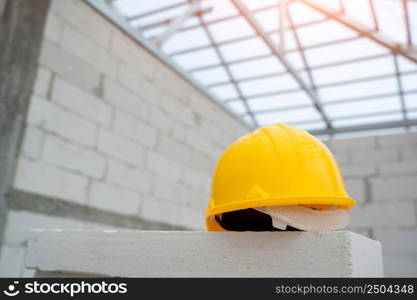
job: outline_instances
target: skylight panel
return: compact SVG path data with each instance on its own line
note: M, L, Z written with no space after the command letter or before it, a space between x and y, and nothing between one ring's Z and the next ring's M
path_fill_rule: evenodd
M322 101L327 102L337 101L346 99L364 97L389 93L398 93L398 88L396 79L394 77L392 78L369 81L364 81L352 84L348 84L337 86L328 87L319 89L319 94Z
M254 80L238 83L244 93L247 95L252 95L271 92L283 90L293 89L298 87L297 82L289 75L285 75L283 76Z
M373 28L374 26L371 9L369 3L369 1L359 0L348 0L343 2L346 14L350 17L353 18L369 28Z
M377 99L376 100L358 101L349 103L342 103L338 104L334 103L331 105L325 105L324 108L330 119L334 118L343 117L354 115L359 115L369 113L369 114L382 112L395 111L400 111L401 107L400 100L398 96L394 97L390 97Z
M242 37L253 36L255 33L251 26L241 17L227 21L213 24L208 27L213 36L216 42L221 42L238 38Z
M221 63L218 57L213 48L209 48L207 49L201 50L189 53L173 56L173 60L185 69L187 70L199 67Z
M318 69L312 71L317 85L324 84L341 81L354 80L375 76L386 75L395 75L394 59L390 56L385 57L363 61L326 68L322 68Z
M267 125L277 123L289 123L294 124L303 122L307 120L313 122L318 122L321 120L317 110L312 107L307 108L294 110L290 110L279 112L257 114L256 117L260 124Z
M225 70L223 67L217 67L219 68L215 68L197 72L194 73L194 75L202 84L207 85L220 82L226 81L230 79Z
M246 113L247 111L244 104L242 100L237 101L231 102L230 102L225 105L228 107L237 114L240 115Z
M190 48L209 44L209 41L203 29L201 27L185 31L180 31L175 34L163 44L163 50L169 53L170 52L178 51Z
M237 15L238 13L234 6L233 5L230 1L208 0L204 0L203 2L202 0L203 7L207 8L211 7L212 11L209 13L203 15L204 20L207 21L215 20L220 19L226 17Z
M372 124L376 123L387 122L400 121L403 117L401 113L392 113L394 114L387 115L371 116L358 118L346 119L336 120L332 120L332 124L336 127L355 126L357 126L367 124Z
M269 9L257 13L255 14L254 15L256 19L261 25L264 30L268 32L275 31L273 30L278 30L279 26L279 21L280 15L278 9ZM251 1L254 2L263 2L261 1Z
M232 73L236 79L244 78L266 74L281 72L284 72L285 70L284 66L280 63L276 57L272 56L267 58L248 61L243 63L231 65L230 69Z
M348 60L366 57L373 55L388 54L389 52L387 49L370 40L364 38L360 38L360 39L322 47L311 49L307 49L305 52L308 60L312 66L329 63L337 62L343 60Z
M219 48L222 53L227 61L232 61L232 60L248 58L255 56L268 54L272 52L270 50L260 38L256 37L249 40L245 40L240 42L238 42L231 44L224 45Z
M405 91L412 90L417 90L417 73L413 73L415 74L405 75L401 76L401 78L402 86Z
M211 90L216 96L222 100L227 100L233 98L237 98L238 96L238 94L233 84L228 84L230 85L224 85L211 88Z
M330 20L325 22L303 27L298 29L299 36L303 43L303 46L309 46L331 41L333 41L357 36L357 33L351 30L335 21Z
M407 109L416 108L417 108L417 93L408 94L404 95L404 97Z
M257 111L261 111L269 109L274 110L280 109L284 109L288 107L303 105L310 105L312 102L310 98L306 94L304 91L297 91L299 92L290 93L282 95L277 95L265 97L249 99L248 104L252 111L256 112Z
M297 2L293 2L288 6L294 23L295 25L307 23L315 21L324 19L323 15L311 9L305 5L301 3Z
M406 39L406 33L402 5L401 1L391 1L382 0L378 1L374 1L376 12L378 18L380 30L385 35L397 42L405 44L407 40Z

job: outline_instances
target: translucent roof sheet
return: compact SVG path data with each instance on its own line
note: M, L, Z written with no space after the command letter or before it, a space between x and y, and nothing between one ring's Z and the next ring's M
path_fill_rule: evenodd
M153 1L137 0L105 0L110 6L152 43L158 46L169 57L216 96L218 101L254 127L280 122L293 124L320 134L346 132L351 126L353 131L371 129L370 124L377 124L376 128L395 126L411 126L417 124L417 51L414 44L417 39L417 0L265 0L261 1L245 0L157 0Z

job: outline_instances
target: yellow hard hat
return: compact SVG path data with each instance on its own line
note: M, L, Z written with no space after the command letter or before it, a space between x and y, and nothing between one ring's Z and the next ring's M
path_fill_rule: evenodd
M211 189L211 197L208 209L205 212L207 231L221 231L225 230L215 221L215 216L220 214L257 207L299 205L314 207L336 206L343 209L351 209L355 204L355 200L349 197L344 188L343 179L336 161L332 154L322 142L305 131L283 124L277 124L260 128L240 138L225 151L217 164L213 177Z

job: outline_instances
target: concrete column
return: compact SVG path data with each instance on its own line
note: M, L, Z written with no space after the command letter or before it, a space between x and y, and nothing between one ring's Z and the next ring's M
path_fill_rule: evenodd
M35 269L43 276L56 276L60 272L70 276L74 274L88 274L108 276L135 277L383 277L381 247L379 242L351 232L234 232L140 231L57 231L40 231L30 240L26 260L26 267Z
M16 159L24 129L23 125L36 75L37 66L43 31L50 0L31 1L21 0L0 0L0 162L0 245L2 237L4 222L6 215L5 195L9 191L16 166Z

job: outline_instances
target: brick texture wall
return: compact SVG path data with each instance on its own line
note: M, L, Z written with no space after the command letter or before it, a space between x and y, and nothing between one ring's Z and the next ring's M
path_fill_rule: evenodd
M247 128L201 93L197 89L82 1L68 1L54 0L51 5L44 36L37 77L26 122L27 126L15 175L14 189L30 195L40 196L117 214L122 218L126 216L189 229L204 229L202 212L208 204L211 172L218 157L227 145L247 132ZM77 215L67 214L65 218L50 214L41 214L28 210L11 210L8 215L5 236L0 262L0 275L7 276L31 275L30 271L23 268L23 257L30 228L115 228L98 222L79 220Z
M384 135L373 137L365 137L349 139L333 140L327 143L340 164L345 180L346 187L350 195L357 200L357 205L351 212L351 223L349 229L381 241L383 250L385 272L385 276L417 276L417 131L408 133Z

